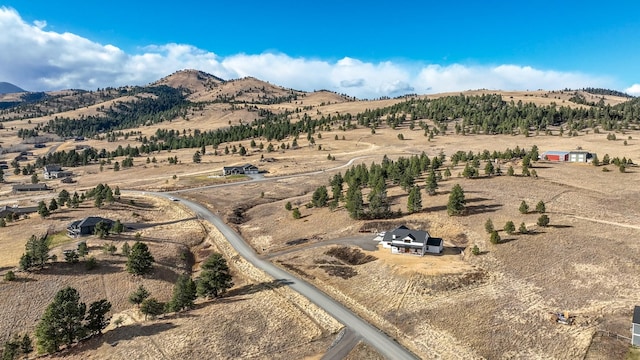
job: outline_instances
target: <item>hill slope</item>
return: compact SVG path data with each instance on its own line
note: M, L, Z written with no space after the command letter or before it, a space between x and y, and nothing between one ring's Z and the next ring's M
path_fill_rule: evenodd
M26 90L22 89L19 87L10 83L6 82L0 82L0 94L11 93L26 92Z

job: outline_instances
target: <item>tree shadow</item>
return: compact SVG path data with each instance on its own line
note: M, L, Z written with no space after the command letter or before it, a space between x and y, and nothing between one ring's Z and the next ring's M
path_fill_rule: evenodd
M140 337L145 337L152 336L175 328L178 326L172 323L164 321L150 324L141 324L139 323L128 325L118 327L101 335L96 336L81 342L76 345L62 351L57 354L62 355L66 355L79 354L88 350L96 350L104 344L108 344L113 347L117 346L120 341L129 340Z
M556 225L554 224L548 224L547 227L559 229L568 228L573 228L573 226L571 225L564 225L560 224Z
M175 224L178 223L193 220L197 220L198 218L194 216L194 217L185 218L183 219L179 219L171 221L155 223L130 223L124 224L126 228L133 230L145 229L148 228L158 226Z
M293 281L286 279L275 279L271 281L254 284L248 284L238 288L232 289L226 293L225 298L237 296L248 295L257 293L266 290L270 290L293 284Z
M479 214L493 212L497 211L498 209L502 207L502 205L500 204L491 204L489 205L480 205L468 206L465 208L467 216L468 215Z
M66 276L86 275L93 273L109 274L123 271L122 266L117 266L122 263L122 261L102 260L97 260L97 267L91 270L87 270L85 266L85 260L74 264L63 262L59 262L53 263L48 267L38 271L39 272L47 275Z
M517 237L512 237L508 238L503 238L501 239L500 244L504 244L514 241L518 239Z

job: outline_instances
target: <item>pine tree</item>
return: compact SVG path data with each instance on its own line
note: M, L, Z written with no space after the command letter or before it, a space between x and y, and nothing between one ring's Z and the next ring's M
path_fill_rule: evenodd
M546 212L546 208L545 204L541 199L536 205L536 212L541 213L541 214Z
M495 230L491 219L487 219L485 223L485 229L488 234L490 234Z
M301 213L299 209L297 207L293 209L292 214L293 218L296 219L296 220L301 218Z
M46 309L41 319L36 328L37 345L40 352L46 353L50 353L58 351L60 345L64 344L69 345L85 335L85 330L81 322L85 319L86 305L80 301L80 296L77 290L71 287L67 287L57 292L53 301Z
M418 186L414 186L410 191L408 197L407 209L409 213L411 213L418 212L422 210L422 205L421 192L419 187Z
M141 284L136 290L129 295L128 300L131 303L139 307L142 302L150 296L150 292Z
M515 231L515 226L513 222L514 221L508 221L505 223L504 230L507 234L512 235Z
M438 186L435 171L432 167L426 181L425 189L428 195L435 195Z
M50 212L44 201L40 201L38 204L38 214L43 218L45 218L49 216L50 214Z
M519 233L522 234L527 234L528 232L528 230L524 222L522 222L519 227Z
M85 330L91 335L97 335L101 333L103 329L105 329L109 323L109 319L105 315L110 311L111 307L111 303L105 299L101 299L90 304L86 318Z
M522 214L527 214L529 210L529 207L527 203L523 200L520 205L519 208L519 212Z
M550 221L549 217L545 214L542 214L538 219L537 224L540 226L544 227L548 226Z
M140 306L140 310L145 316L145 320L147 316L153 317L160 315L164 312L164 304L160 302L154 298L148 298L143 301Z
M212 253L201 266L201 272L196 281L197 287L197 295L216 298L225 293L227 289L231 288L233 285L232 279L228 265L222 254L216 253Z
M447 211L450 216L457 215L461 215L464 213L466 201L462 187L457 183L452 189L450 194L449 199L447 206Z
M180 311L185 309L189 309L193 308L197 293L196 285L190 277L186 275L179 275L175 285L174 286L173 297L169 304L169 308L173 311Z
M494 230L491 234L490 237L490 242L493 244L497 244L501 242L501 240L500 236L497 231Z
M127 242L126 242L122 245L121 250L122 254L127 257L130 255L131 248Z
M137 241L131 248L131 253L129 254L126 266L128 272L135 275L143 275L151 272L152 270L154 259L149 250L147 245L141 242Z
M312 196L312 204L316 207L323 207L327 205L328 199L328 194L326 186L319 186L314 192Z

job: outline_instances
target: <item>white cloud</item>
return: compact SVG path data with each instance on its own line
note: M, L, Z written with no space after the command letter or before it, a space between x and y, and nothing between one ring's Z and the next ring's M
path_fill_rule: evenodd
M224 79L252 76L282 86L308 91L326 89L362 98L373 98L411 93L432 93L482 88L510 90L579 88L584 87L606 87L613 82L609 79L577 73L542 70L520 65L472 66L457 64L444 66L435 64L401 63L386 61L374 63L347 57L334 61L305 58L294 58L282 53L238 54L222 58L212 52L184 44L153 45L140 48L134 53L126 53L114 45L104 45L73 34L46 31L47 21L36 21L32 24L26 23L15 10L0 6L0 81L8 81L31 91L70 88L94 89L107 86L144 85L181 69L192 68L211 73ZM640 84L625 90L630 93L640 93Z
M624 90L624 92L630 95L636 96L640 96L640 84L633 84L632 86Z

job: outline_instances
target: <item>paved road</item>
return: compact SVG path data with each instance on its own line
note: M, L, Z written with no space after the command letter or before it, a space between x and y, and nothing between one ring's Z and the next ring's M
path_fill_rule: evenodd
M250 246L231 228L204 206L198 203L179 197L172 193L145 192L148 194L168 198L172 197L178 199L192 210L198 217L211 223L220 231L241 256L258 268L263 270L275 279L280 280L321 308L340 322L348 327L355 337L361 337L371 345L384 357L390 359L417 359L417 357L384 333L368 323L341 304L305 281L289 273L258 256Z

